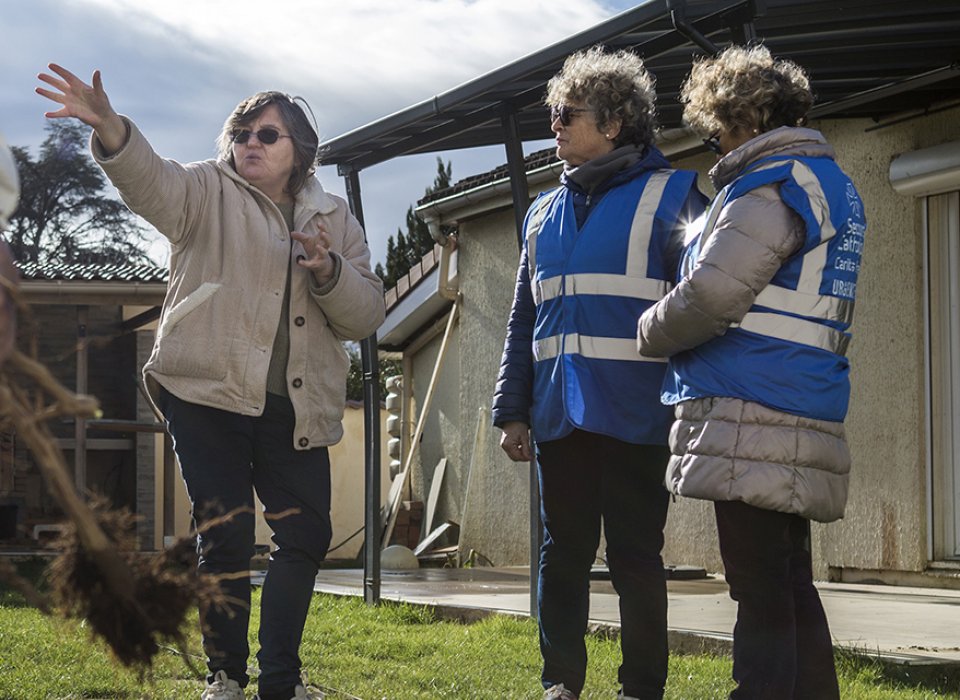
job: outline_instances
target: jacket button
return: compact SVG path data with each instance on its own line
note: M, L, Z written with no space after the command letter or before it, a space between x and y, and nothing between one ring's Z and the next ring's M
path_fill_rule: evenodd
M301 447L307 447L309 443L308 439L304 437L301 437L298 441L298 445Z
M301 378L295 378L292 382L293 387L296 388L300 388L303 384L303 382Z
M295 325L298 326L303 326L305 323L305 318L302 316L297 316L294 320Z

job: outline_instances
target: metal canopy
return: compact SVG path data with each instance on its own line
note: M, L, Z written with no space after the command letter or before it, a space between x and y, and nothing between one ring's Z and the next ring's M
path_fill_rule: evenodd
M960 98L960 10L957 3L940 0L883 1L867 0L690 0L686 5L687 22L720 47L745 41L744 27L752 20L757 37L776 55L794 59L810 73L818 103L812 116L840 118L863 117L877 119L909 109L924 109L936 102ZM660 123L665 128L681 127L678 91L694 57L704 53L672 27L668 0L649 0L590 29L406 109L323 143L323 163L339 165L341 172L362 169L398 156L504 143L502 115L515 110L521 140L551 138L545 107L541 103L547 80L558 71L567 54L601 42L612 49L629 48L640 54L656 77Z

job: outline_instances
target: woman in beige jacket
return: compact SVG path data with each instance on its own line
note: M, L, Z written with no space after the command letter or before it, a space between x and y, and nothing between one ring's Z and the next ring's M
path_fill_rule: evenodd
M38 77L54 89L37 88L37 92L62 106L48 118L76 118L93 128L93 155L131 209L156 227L171 243L170 279L153 353L143 369L149 392L167 420L199 529L200 570L222 576L230 607L200 611L209 672L203 700L242 700L247 681L247 635L250 593L248 570L254 543L253 490L263 502L275 545L263 590L258 654L260 700L321 697L302 685L298 650L316 573L330 543L330 468L327 447L341 438L348 360L341 341L365 338L379 326L384 316L382 285L370 268L364 233L341 199L326 193L313 176L319 139L296 100L280 92L260 92L242 101L227 119L218 140L218 158L184 165L158 156L132 121L113 111L97 70L90 86L65 69L51 63L51 72ZM222 525L203 530L207 518L245 507Z

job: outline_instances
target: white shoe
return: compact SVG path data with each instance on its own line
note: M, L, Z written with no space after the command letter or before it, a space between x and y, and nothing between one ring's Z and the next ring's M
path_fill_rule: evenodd
M549 687L544 693L542 700L578 700L577 696L571 691L565 688L565 687L562 683Z
M325 698L325 694L317 688L310 686L298 685L295 689L295 696L290 700L322 700Z
M244 700L244 693L242 689L236 681L229 679L224 671L220 670L215 673L213 682L209 683L201 695L201 700Z

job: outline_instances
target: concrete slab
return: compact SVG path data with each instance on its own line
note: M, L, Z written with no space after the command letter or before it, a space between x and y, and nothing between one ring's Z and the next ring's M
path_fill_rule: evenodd
M822 583L817 585L827 613L836 646L861 654L876 655L882 659L916 666L937 666L960 670L960 591L875 585ZM382 573L381 598L431 606L443 617L474 618L493 613L528 615L530 602L527 568L475 568L471 569L422 569L410 572ZM708 651L727 654L737 611L721 575L698 580L668 582L670 642L674 652ZM609 581L592 581L590 619L596 629L619 627L618 599ZM338 595L363 596L362 570L320 570L315 590Z

